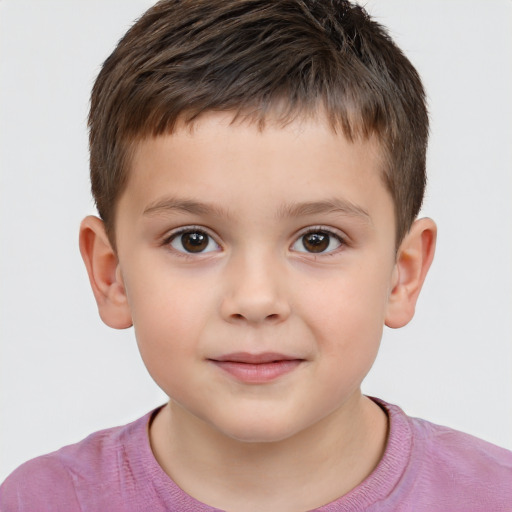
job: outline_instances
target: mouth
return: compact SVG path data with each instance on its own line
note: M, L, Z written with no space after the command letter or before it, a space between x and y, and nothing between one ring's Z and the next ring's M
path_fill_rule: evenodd
M240 352L225 355L208 360L213 364L237 380L245 383L260 384L272 381L291 372L301 365L305 360L292 356L276 353L261 353L257 354L245 353Z

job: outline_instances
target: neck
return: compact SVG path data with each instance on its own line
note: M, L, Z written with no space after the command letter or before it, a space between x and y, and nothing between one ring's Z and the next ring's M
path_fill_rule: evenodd
M330 502L345 494L362 482L377 465L384 452L387 433L387 418L382 409L369 399L358 394L342 407L312 426L283 441L263 443L249 443L236 440L224 435L173 402L165 406L155 418L150 430L150 440L156 459L167 474L186 492L200 501L221 509L248 512L259 510L309 510Z

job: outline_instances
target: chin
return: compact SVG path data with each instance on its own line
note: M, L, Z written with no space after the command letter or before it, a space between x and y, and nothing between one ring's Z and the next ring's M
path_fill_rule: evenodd
M244 443L272 443L279 442L292 437L301 430L297 425L292 425L287 421L278 422L275 418L266 422L264 416L251 421L246 419L242 422L234 422L227 425L217 425L217 429L226 436L234 440Z

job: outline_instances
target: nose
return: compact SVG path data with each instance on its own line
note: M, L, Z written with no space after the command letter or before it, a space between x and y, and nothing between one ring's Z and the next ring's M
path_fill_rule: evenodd
M290 311L290 304L285 292L285 281L283 272L270 258L254 255L250 257L242 257L232 261L226 271L225 287L221 307L221 316L230 323L247 323L256 325L262 323L280 323L288 318Z

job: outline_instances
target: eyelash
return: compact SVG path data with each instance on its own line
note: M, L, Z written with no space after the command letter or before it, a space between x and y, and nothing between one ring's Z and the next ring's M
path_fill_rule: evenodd
M323 257L328 256L333 256L337 254L342 247L347 246L347 242L344 236L342 236L339 232L335 231L331 228L321 225L309 227L304 231L299 234L293 243L292 246L303 241L305 236L312 234L317 234L321 233L325 234L329 236L329 246L333 238L340 244L335 248L328 251L315 252L311 251L296 251L303 254L312 255L316 257L321 256Z
M327 251L323 250L318 252L305 250L295 250L295 252L316 256L332 256L338 253L341 248L347 245L345 238L331 228L319 225L310 227L298 234L289 248L293 251L292 247L301 242L304 249L304 238L311 234L324 234L329 237L327 249L331 243L334 238L339 245L333 249ZM176 255L188 258L200 255L204 255L217 250L201 251L196 252L183 250L172 247L172 243L185 233L197 233L204 234L209 239L206 248L213 242L219 248L221 247L214 236L205 227L192 225L180 228L164 238L161 245L170 247Z
M205 235L209 238L208 245L212 242L216 244L219 248L220 246L216 239L205 227L192 225L190 226L185 226L174 231L163 239L162 246L166 246L173 250L173 253L181 257L189 258L217 251L199 251L195 253L191 251L182 251L173 247L171 244L181 236L187 233L200 233Z

